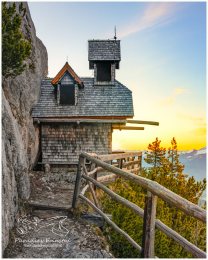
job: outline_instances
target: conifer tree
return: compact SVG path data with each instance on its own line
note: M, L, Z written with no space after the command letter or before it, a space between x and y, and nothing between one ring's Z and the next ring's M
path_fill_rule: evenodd
M162 147L161 146L161 139L160 141L157 137L156 140L152 142L152 143L148 145L148 150L150 151L145 152L146 157L144 158L145 162L153 166L153 172L157 175L159 168L163 167L164 169L168 170L169 168L169 163L166 157L166 149Z
M177 145L176 139L173 136L173 139L171 141L171 147L168 148L168 157L170 164L170 171L174 174L178 174L182 173L184 169L184 165L179 162L179 157Z
M25 10L22 3L19 6L20 15L16 11L16 3L8 4L7 2L3 2L2 5L2 72L3 78L14 77L21 74L25 70L26 66L25 61L30 55L31 51L31 40L26 40L21 30L21 24L22 18L25 14Z

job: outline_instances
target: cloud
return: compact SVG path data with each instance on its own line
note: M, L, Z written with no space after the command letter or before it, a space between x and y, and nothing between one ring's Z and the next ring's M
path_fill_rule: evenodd
M127 25L119 32L119 38L123 38L143 30L148 29L152 27L167 23L170 19L172 15L175 10L175 3L149 3L144 11L142 15L140 13L138 18Z
M169 106L174 104L176 100L177 97L183 94L188 92L189 91L185 88L175 88L170 96L168 96L160 100L159 103L160 106Z

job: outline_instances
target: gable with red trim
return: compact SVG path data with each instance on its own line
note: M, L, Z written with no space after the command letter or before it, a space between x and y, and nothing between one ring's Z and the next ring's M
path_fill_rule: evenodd
M51 82L51 84L55 85L59 83L59 82L66 72L68 72L70 75L79 86L83 86L83 82L82 81L74 71L68 63L69 62L66 62L62 69L59 72L54 78Z

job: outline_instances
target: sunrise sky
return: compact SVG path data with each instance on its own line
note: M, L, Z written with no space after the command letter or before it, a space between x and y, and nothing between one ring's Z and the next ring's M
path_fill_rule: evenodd
M158 121L161 126L145 126L145 131L122 131L114 130L113 139L113 149L119 149L138 150L147 148L147 145L157 137L162 140L162 146L168 147L171 139L175 136L180 150L199 149L206 146L206 36L206 2L173 2L152 3L148 2L106 2L102 3L94 2L77 3L69 2L29 2L31 15L35 25L37 34L47 48L49 59L49 76L54 77L64 64L67 58L69 63L79 76L93 76L88 64L87 41L91 39L104 39L113 38L115 24L117 28L117 35L121 42L121 57L120 70L117 70L116 78L128 87L133 93L135 115L134 119Z

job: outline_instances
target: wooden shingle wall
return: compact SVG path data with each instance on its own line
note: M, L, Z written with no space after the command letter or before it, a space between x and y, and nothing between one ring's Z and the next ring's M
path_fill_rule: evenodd
M101 154L107 154L112 152L112 135L111 124L104 123L94 124L87 124L82 123L78 125L77 123L61 124L42 124L41 129L42 163L57 164L77 164L79 155L82 151L87 152Z

